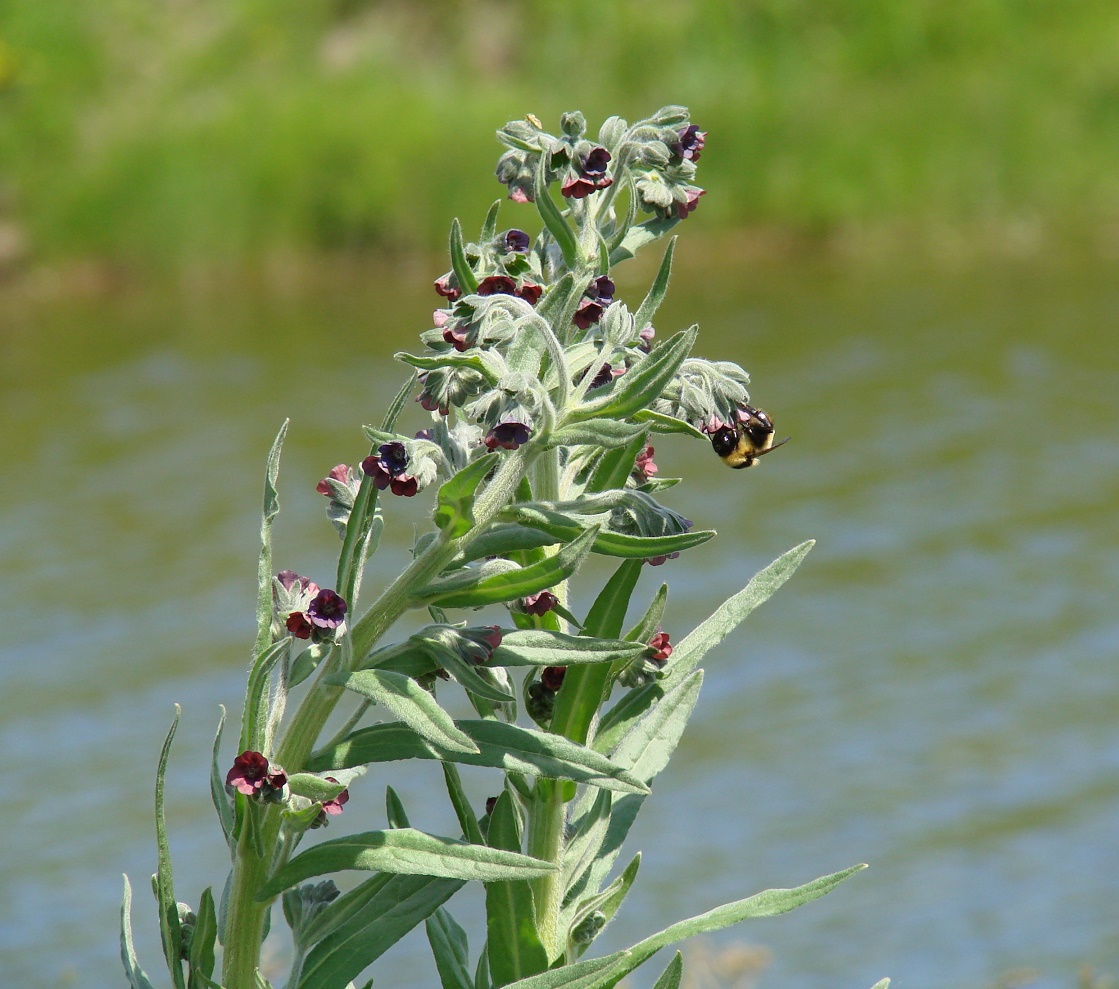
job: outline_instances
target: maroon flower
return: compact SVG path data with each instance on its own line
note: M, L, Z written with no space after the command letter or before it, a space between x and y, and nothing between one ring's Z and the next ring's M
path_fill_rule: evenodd
M646 447L636 458L635 469L641 476L643 480L647 480L658 473L659 468L653 461L654 449L651 445Z
M662 631L658 631L649 642L649 646L653 651L649 658L654 661L662 665L666 662L672 653L673 648L669 640L669 634Z
M522 299L535 307L541 297L543 290L543 286L534 283L526 282L521 287L516 294Z
M598 190L606 188L613 184L613 179L606 176L606 169L611 157L606 148L596 147L584 158L576 176L568 179L561 187L561 193L564 197L581 199Z
M680 552L672 552L672 553L646 558L645 562L652 566L658 566L662 565L669 560L678 558L680 556Z
M496 294L517 295L517 287L514 279L506 275L492 275L483 279L478 285L477 295L487 296Z
M343 463L336 466L330 470L328 477L333 479L343 484L347 483L349 479L349 466ZM326 477L318 482L315 490L324 495L330 496L332 492Z
M322 810L328 815L334 816L342 813L343 807L348 801L349 797L348 789L343 789L338 795L322 804ZM340 782L336 778L328 776L324 778L329 782L336 783Z
M608 362L601 367L588 387L589 390L601 387L626 373L627 369L624 365L615 368ZM589 368L583 372L584 378Z
M652 341L655 336L655 329L651 324L647 324L639 333L639 341L638 348L648 353L651 349Z
M558 667L547 667L542 670L540 680L545 688L553 692L557 692L563 683L566 672L566 667L556 666Z
M462 294L461 290L457 286L451 284L451 277L449 273L434 281L434 286L437 293L454 303Z
M491 796L485 800L485 810L487 814L492 814L496 806L496 804L499 798L496 796Z
M380 445L377 454L366 457L362 462L362 471L373 478L374 483L378 489L383 490L389 486L394 478L398 477L404 473L408 465L408 456L407 451L403 443L396 441Z
M390 490L394 495L406 497L412 497L418 492L418 482L415 476L408 474L402 474L391 479L390 484Z
M333 590L325 589L320 591L312 600L305 613L307 620L318 629L335 629L343 623L347 608L346 601Z
M280 767L270 765L267 759L259 752L247 750L235 758L232 768L228 771L225 781L226 786L248 796L258 795L267 798L281 791L288 781L286 775Z
M552 610L559 603L556 595L546 590L538 593L526 596L522 601L524 612L530 615L540 616Z
M293 611L288 616L285 623L285 627L295 638L304 639L310 639L314 630L314 628L304 612L300 611Z
M686 201L682 203L678 202L674 204L675 211L678 219L685 219L696 209L699 197L705 194L706 190L694 188L689 188L686 194Z
M501 644L503 635L499 626L493 625L463 629L461 635L473 645L462 644L466 647L462 651L467 659L477 665L483 665L491 659L497 647ZM479 647L474 650L473 646Z
M580 328L585 330L600 320L605 310L613 301L615 286L612 280L605 276L600 276L590 283L573 317L573 322Z
M514 450L528 441L532 431L528 425L517 421L506 421L498 424L491 429L484 439L485 446L491 451L499 447L503 449Z
M525 253L529 250L530 239L527 233L518 229L510 229L502 236L501 241L505 253Z
M686 160L699 161L700 153L704 147L707 133L699 131L698 126L692 124L678 132L679 140L673 149L678 156Z

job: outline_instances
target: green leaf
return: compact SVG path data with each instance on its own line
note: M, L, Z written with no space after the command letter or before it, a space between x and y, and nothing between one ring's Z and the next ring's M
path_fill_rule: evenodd
M515 702L515 695L495 682L497 671L478 666L464 659L452 648L446 648L436 642L428 642L427 647L440 664L470 695L482 698L489 702L500 704Z
M395 359L422 371L428 371L443 368L467 368L483 374L491 384L495 384L503 369L499 363L500 357L487 351L472 353L461 353L452 351L433 355L413 355L406 352L398 352L393 355Z
M623 903L634 883L641 863L641 853L637 853L623 872L600 893L584 899L564 910L560 923L571 931L587 917L596 911L600 911L604 918L603 926L613 919ZM577 953L581 954L585 950L586 946L580 946Z
M680 739L697 702L704 671L696 670L667 694L628 730L621 739L613 758L647 784L666 766ZM611 870L644 800L643 794L627 794L612 801L609 824L599 848L594 849L593 860L585 876L585 886L596 891Z
M642 429L628 444L613 450L605 451L596 464L586 487L587 492L594 493L623 488L634 468L637 456L643 451L648 442L648 430Z
M870 989L888 989L891 982L890 978L883 978L876 983Z
M334 646L333 642L325 641L324 642L314 643L301 651L290 664L288 672L287 683L289 689L305 681L319 666L324 658L329 655Z
M637 225L631 226L620 244L612 251L610 261L612 265L616 265L622 261L633 258L638 250L662 236L674 227L680 221L676 216L669 219L654 218Z
M573 964L552 969L511 984L505 989L597 989L629 971L628 967L630 951L621 951L604 957L582 960Z
M678 950L673 958L653 987L653 989L679 989L682 977L683 967L682 955Z
M337 593L343 597L350 609L354 608L362 570L373 528L378 498L378 491L371 476L363 474L346 526L336 572Z
M648 609L641 619L625 636L626 640L642 643L647 643L656 633L657 628L660 627L667 600L668 590L668 584L661 584Z
M703 914L675 924L629 948L630 956L622 973L612 982L603 983L603 987L615 985L618 979L636 968L663 947L696 935L722 929L745 920L782 914L828 893L844 880L866 867L860 864L838 873L820 878L794 889L769 889L742 900L723 905Z
M201 894L189 952L189 989L209 989L215 965L215 944L217 932L217 924L214 900L211 887L207 887Z
M611 791L599 790L586 814L581 819L575 832L565 844L562 857L563 885L565 895L581 877L594 859L605 837L610 818L612 799Z
M576 268L579 253L575 235L552 198L547 186L548 154L541 154L538 160L534 181L534 201L538 211L546 227L555 240L560 250L567 268L571 270Z
M467 935L442 906L425 921L427 935L439 974L442 989L474 989L474 983L469 970L469 953Z
M684 420L665 414L646 409L642 409L634 413L632 417L635 421L648 424L654 432L668 434L675 433L687 435L699 439L710 439L707 435Z
M640 423L633 423L622 420L602 418L587 422L578 422L558 428L552 433L547 442L547 447L567 447L584 445L605 449L616 449L628 447L636 437L645 437L648 428Z
M565 328L571 326L574 314L583 295L585 284L577 284L574 276L571 272L567 272L550 287L537 307L537 313L563 337Z
M400 798L391 786L386 786L386 817L390 827L396 829L409 827L409 821Z
M518 979L544 971L548 966L548 955L538 935L532 892L529 883L524 880L486 882L487 946L490 972L494 986L503 986ZM505 790L499 797L491 814L487 839L493 848L519 853L521 842L510 794Z
M452 221L449 248L452 267L460 288L464 295L474 294L478 288L478 283L465 252L460 221L456 218Z
M231 844L235 818L233 804L225 789L224 778L219 762L219 749L227 711L223 705L219 705L221 713L213 745L211 765L210 783L211 797L227 844Z
M313 773L297 773L289 776L287 780L289 789L292 793L306 798L313 801L324 802L331 800L336 797L346 788L346 784L330 781Z
M498 199L491 206L487 212L482 228L480 236L480 243L484 245L495 238L496 234L496 226L498 213L502 204L502 200Z
M131 919L131 902L132 892L128 877L123 876L124 883L121 910L121 929L120 938L122 962L129 982L130 989L155 989L139 964L135 951L133 941Z
M176 989L186 989L181 960L182 935L173 883L173 872L165 822L165 776L172 742L176 733L182 709L176 703L174 719L162 747L157 770L155 794L155 816L158 857L158 868L155 878L155 889L159 910L161 939L165 958Z
M440 706L432 695L411 678L400 673L376 669L369 669L347 674L335 674L326 678L326 682L343 686L383 706L425 738L437 745L450 751L477 752L477 748L470 738L456 728L450 715Z
M464 885L464 881L429 877L379 874L330 903L311 923L306 936L308 943L319 940L305 959L299 979L293 989L337 989L346 985L419 923L428 917Z
M606 667L583 667L569 671L556 698L551 727L553 732L582 743L587 739L590 725L601 703L610 670ZM642 562L630 560L621 565L597 597L587 617L584 634L588 636L619 637L632 592L642 571Z
M676 334L653 349L650 353L628 370L626 374L616 380L611 393L593 401L586 402L572 412L570 421L582 421L590 419L626 418L644 409L660 396L690 352L695 342L697 330L694 326Z
M478 744L478 754L443 751L432 745L407 726L400 723L379 724L358 730L341 742L312 755L308 761L308 770L322 771L366 764L416 758L439 759L468 765L489 766L512 772L567 779L621 792L648 792L645 785L601 755L586 747L559 736L493 720L457 720L455 724Z
M646 645L617 639L596 638L584 635L575 636L539 628L504 632L500 645L494 651L492 662L504 667L531 666L568 666L580 664L609 662L631 659L646 652Z
M474 524L472 509L477 488L499 459L498 453L489 453L474 461L458 472L440 487L434 517L435 524L451 538L458 538L470 531Z
M466 840L476 844L483 844L484 840L476 817L463 788L457 768L451 763L443 762L442 767L450 799Z
M634 315L635 327L639 330L652 323L653 318L666 294L671 273L676 237L672 237L669 241L656 277L647 295Z
M297 855L266 882L257 895L258 901L264 901L307 878L347 869L470 880L475 879L486 881L514 877L537 877L555 870L554 865L530 857L444 837L435 836L410 828L397 828L383 831L369 831L323 842Z
M260 534L261 546L258 563L257 633L255 653L263 652L271 640L272 610L272 581L273 575L271 537L272 523L280 508L276 486L282 448L290 420L285 420L280 428L271 448L267 460Z
M425 602L444 608L456 607L469 608L512 600L549 588L570 576L588 554L598 533L598 527L592 527L563 547L557 554L531 566L478 579L464 587L465 581L451 583L451 579L443 581L443 585L451 584L452 590L437 582L420 591L418 596Z
M603 716L598 729L595 747L607 752L612 739L619 737L629 723L639 717L660 697L687 677L709 651L724 640L752 611L767 600L790 577L813 546L815 541L807 541L788 551L753 577L745 588L727 600L675 647L667 676L662 680L630 692Z
M639 536L601 529L593 542L592 553L628 559L643 559L686 550L702 544L717 534L714 530L697 530L661 536ZM561 541L577 539L579 533L588 531L578 519L537 503L530 505L513 504L504 513L524 525L537 528Z
M465 549L452 560L452 566L461 566L474 560L490 557L506 557L518 552L536 549L558 543L559 539L537 529L514 524L493 526L485 532L471 539Z
M269 678L278 661L289 651L292 641L291 636L286 636L258 654L255 658L248 678L240 738L240 751L262 751L266 718L265 709L269 685Z

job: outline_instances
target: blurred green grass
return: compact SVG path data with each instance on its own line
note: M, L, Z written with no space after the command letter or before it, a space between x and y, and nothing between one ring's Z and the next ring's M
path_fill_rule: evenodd
M99 0L98 4L12 0L0 7L0 219L31 260L102 259L145 270L245 263L267 254L303 256L355 249L411 251L442 243L450 215L462 215L469 231L502 189L492 177L495 127L530 110L550 125L561 110L581 108L594 126L611 112L635 119L668 102L686 103L709 136L699 181L711 191L692 222L710 230L751 228L786 246L853 241L889 253L947 244L1030 250L1063 244L1110 252L1119 240L1119 7L1111 0L662 0L384 3L354 0Z

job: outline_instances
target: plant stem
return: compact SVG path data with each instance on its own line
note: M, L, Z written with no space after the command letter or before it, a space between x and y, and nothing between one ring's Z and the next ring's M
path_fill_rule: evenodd
M264 922L269 906L256 900L256 891L265 883L269 871L267 858L258 855L252 839L253 822L245 819L235 854L223 943L224 947L222 985L228 989L255 989ZM271 837L262 833L262 846L267 850L273 845L280 815L271 808L265 808L265 820L256 822L264 830L272 831ZM257 810L250 805L245 812L251 815ZM275 820L275 825L266 829Z

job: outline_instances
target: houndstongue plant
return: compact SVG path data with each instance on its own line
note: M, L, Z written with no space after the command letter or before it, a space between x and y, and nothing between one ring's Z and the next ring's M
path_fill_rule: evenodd
M285 568L274 573L269 530L278 511L276 485L284 424L268 458L259 567L258 630L234 760L221 757L221 725L215 740L211 792L233 865L218 895L207 887L193 908L176 902L163 811L164 778L174 725L159 760L156 796L158 870L153 879L164 952L175 989L255 989L269 984L259 969L262 941L279 912L290 927L294 951L288 989L343 989L410 929L424 922L443 989L611 987L665 945L751 917L779 914L826 893L862 865L790 889L768 890L672 926L623 951L583 957L622 904L638 874L639 854L611 879L624 839L655 778L677 745L702 685L701 659L790 576L812 544L789 550L675 645L661 626L668 590L663 584L626 624L639 575L712 538L658 499L677 480L659 477L650 438L668 432L712 441L720 453L748 433L747 374L735 364L692 357L694 326L655 344L653 322L670 278L672 240L649 292L634 310L615 297L613 268L687 218L705 192L693 183L705 138L682 107L666 107L636 125L611 117L592 139L579 112L563 115L557 137L530 116L502 127L498 175L515 203L532 203L543 227L535 237L520 229L499 230L495 203L475 243L465 243L457 220L449 236L451 269L434 283L443 300L419 354L396 355L414 371L377 427L364 427L372 449L358 467L339 465L317 484L342 543L333 590ZM366 785L375 764L402 759L438 760L462 836L437 836L411 826L398 796L388 788L385 826L301 846L310 832L344 815L350 787ZM411 563L361 608L362 577L397 497L411 497L432 493L431 527L416 539ZM444 904L471 879L485 885L486 940L472 959L465 934ZM619 561L586 613L576 613L568 583L592 552ZM456 765L500 770L484 809L470 804ZM150 989L132 947L127 879L122 916L122 957L132 989ZM454 720L437 701L436 690L463 690L478 717ZM409 436L396 425L412 397L431 415L426 428ZM385 641L399 617L424 609L431 622L399 641ZM371 873L344 894L325 876L344 869ZM324 738L325 725L340 704L353 709L342 729ZM682 963L678 954L655 985L677 987Z

